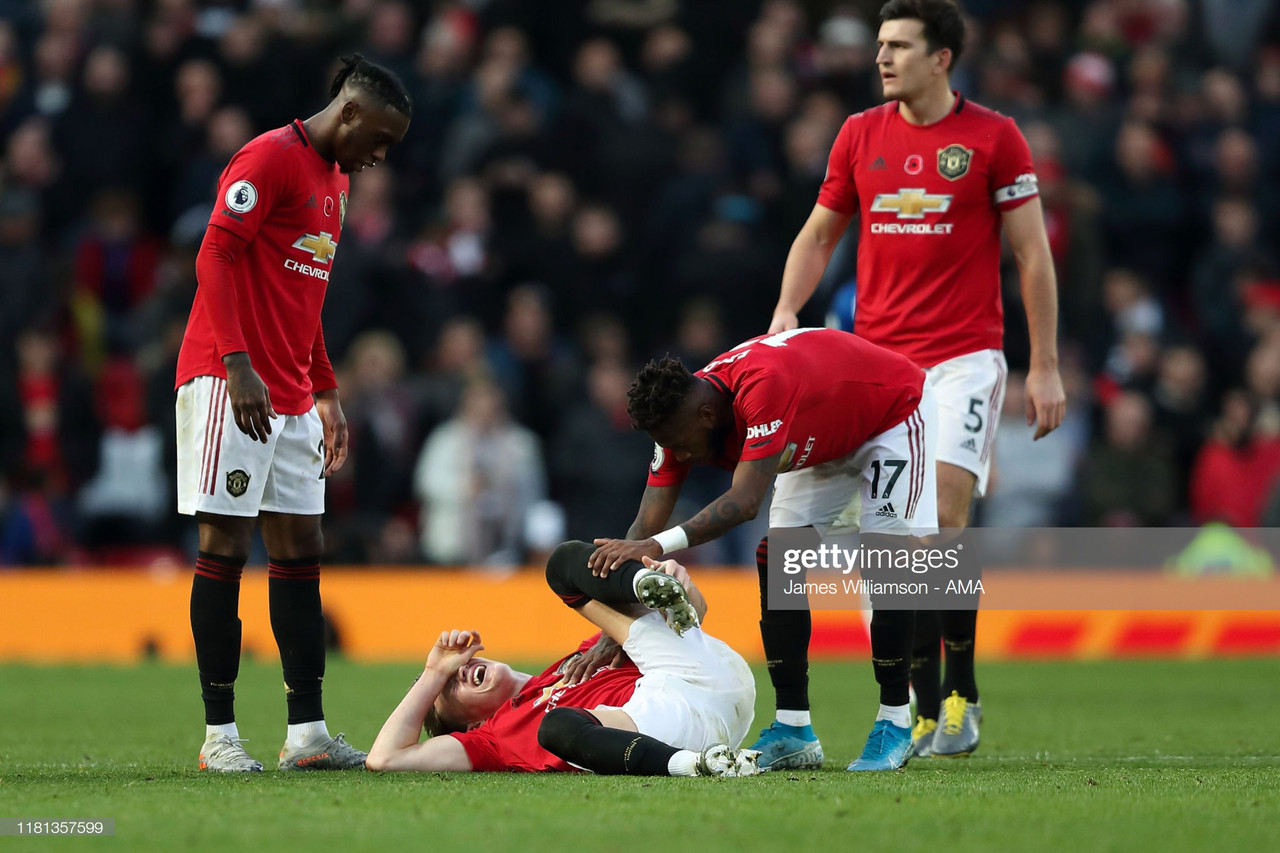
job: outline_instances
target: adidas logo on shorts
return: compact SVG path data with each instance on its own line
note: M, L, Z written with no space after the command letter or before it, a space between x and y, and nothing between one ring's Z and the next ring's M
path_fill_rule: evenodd
M976 440L973 438L969 438L960 445L960 448L966 450L977 453Z
M881 517L898 518L896 511L891 503L887 503L874 513L876 516Z

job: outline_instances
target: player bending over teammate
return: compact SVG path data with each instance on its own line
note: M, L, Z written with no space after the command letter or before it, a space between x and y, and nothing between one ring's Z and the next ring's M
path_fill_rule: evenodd
M615 656L616 647L593 637L537 675L518 672L503 663L476 656L484 648L477 631L444 631L429 654L423 673L384 724L367 758L367 768L376 771L568 771L579 768L602 774L697 776L747 776L759 773L756 751L735 749L747 733L754 710L755 684L747 664L737 653L699 628L707 604L682 566L672 561L629 562L605 578L593 577L587 563L594 546L580 541L560 544L547 563L547 581L555 592L621 647L628 659L600 667ZM418 742L423 728L433 737Z

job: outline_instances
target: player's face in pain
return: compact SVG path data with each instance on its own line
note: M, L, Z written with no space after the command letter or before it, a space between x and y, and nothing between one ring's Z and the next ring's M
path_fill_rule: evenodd
M436 700L436 708L442 718L458 722L469 728L491 717L501 705L516 695L519 685L511 668L503 663L476 656L461 667Z
M380 103L361 92L343 105L340 125L334 141L335 159L343 173L358 172L383 162L391 145L398 143L403 139L409 126L409 118L391 107Z

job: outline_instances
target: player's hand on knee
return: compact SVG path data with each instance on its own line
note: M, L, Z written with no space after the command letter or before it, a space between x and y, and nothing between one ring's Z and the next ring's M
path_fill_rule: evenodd
M451 677L479 652L485 648L477 631L455 630L443 631L428 656L425 668Z
M641 540L622 540L601 538L592 541L597 547L588 559L588 564L594 576L605 577L611 572L619 568L629 560L641 560L644 556L659 557L662 553L662 546L653 538Z

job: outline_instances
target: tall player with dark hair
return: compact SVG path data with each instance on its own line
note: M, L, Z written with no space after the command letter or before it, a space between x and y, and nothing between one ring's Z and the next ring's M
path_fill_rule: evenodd
M329 103L320 113L256 137L235 155L220 177L216 202L196 261L198 287L176 368L179 513L198 516L199 544L190 611L206 724L200 769L228 772L262 771L242 746L234 716L234 686L239 666L241 634L238 606L241 573L249 555L254 524L260 525L269 560L270 620L282 659L289 724L279 763L281 770L361 768L366 755L328 732L323 713L321 685L325 667L324 628L319 587L325 478L339 470L347 457L347 429L320 324L321 309L347 206L349 174L382 163L390 146L404 138L413 110L405 87L394 74L357 56L345 59L332 84Z
M1057 305L1056 284L1030 152L1013 120L970 102L950 88L949 76L964 47L965 28L960 8L951 0L891 0L881 8L877 62L888 103L849 117L835 141L817 203L790 250L770 333L796 328L798 311L814 292L835 246L856 214L860 217L855 334L909 358L927 371L937 393L939 417L937 456L938 512L940 527L954 535L968 525L972 500L985 492L1006 377L999 271L1002 227L1017 262L1032 346L1027 381L1027 421L1037 440L1061 425L1066 399L1057 366ZM919 613L912 679L919 703L914 745L918 755L965 755L977 747L981 712L973 662L977 611ZM808 660L780 660L769 639L780 631L802 634L807 648L809 625L790 613L765 613L762 624L778 700L777 740L804 738L783 722L807 721L808 698L792 689L802 678ZM946 648L946 680L939 685L939 631Z
M652 558L711 540L755 516L773 487L769 528L833 527L855 496L862 497L862 543L869 548L886 548L937 532L933 421L936 416L933 393L923 371L906 358L844 332L824 329L795 329L746 341L693 373L674 357L648 363L627 392L633 425L648 432L656 446L647 486L627 540L600 540L589 562L594 572L607 575L630 559ZM863 753L848 770L895 770L909 759L912 746L908 697L914 612L876 609L870 626L873 670L880 689L880 705ZM691 465L712 465L734 471L730 489L685 523L666 529ZM820 767L824 758L821 745L806 725L808 737L781 751L762 734L770 750L760 756L761 768ZM766 647L790 660L807 654L808 635L770 634L766 623ZM767 581L763 570L760 577L761 601L766 599Z

